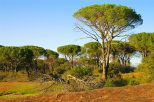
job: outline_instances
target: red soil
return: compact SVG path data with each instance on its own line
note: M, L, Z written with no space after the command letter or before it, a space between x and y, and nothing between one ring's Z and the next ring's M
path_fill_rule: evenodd
M154 102L154 84L147 84L143 85L133 86L122 87L106 88L100 89L84 92L65 93L56 94L46 95L36 96L21 98L14 99L2 100L0 102Z

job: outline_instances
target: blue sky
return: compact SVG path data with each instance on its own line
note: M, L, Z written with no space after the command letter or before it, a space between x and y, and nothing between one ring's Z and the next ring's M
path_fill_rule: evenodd
M74 30L74 25L75 21L73 17L72 18L73 13L82 7L83 7L95 4L104 4L108 3L113 4L119 4L127 6L132 8L136 10L137 13L141 14L144 21L143 25L131 31L131 33L146 32L153 32L154 30L153 26L154 24L154 12L153 14L154 8L154 0L0 0L0 45L11 46L12 46L35 45L54 50L59 46L69 44L77 44L82 45L87 42L92 40L88 39L80 39L84 37L84 34L80 32L76 32L76 30Z
M80 32L76 32L74 28L74 23L76 22L72 16L74 12L83 7L95 4L118 4L127 6L132 8L136 10L137 13L141 14L144 21L143 25L129 32L131 33L148 32L154 32L154 27L153 29L154 22L153 17L154 19L154 0L0 0L0 45L10 46L14 46L33 45L39 46L56 51L57 47L62 45L71 44L75 44L82 45L92 40L88 39L82 39L80 38L84 38L84 34ZM137 63L140 63L141 59L136 57L135 57L131 60L134 65L137 65Z

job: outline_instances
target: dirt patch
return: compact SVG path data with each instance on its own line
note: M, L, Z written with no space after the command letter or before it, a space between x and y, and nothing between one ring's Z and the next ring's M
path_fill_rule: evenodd
M154 102L154 84L146 84L144 85L132 86L112 88L106 88L100 89L84 92L65 93L56 94L46 95L35 96L22 98L15 99L1 100L0 102Z

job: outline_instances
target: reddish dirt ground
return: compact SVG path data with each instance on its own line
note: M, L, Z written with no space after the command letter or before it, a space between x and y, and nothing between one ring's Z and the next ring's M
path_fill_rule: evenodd
M133 86L110 88L106 88L100 89L84 92L65 93L56 94L46 95L36 96L21 98L15 99L1 100L0 102L154 102L154 84L144 84L146 85Z

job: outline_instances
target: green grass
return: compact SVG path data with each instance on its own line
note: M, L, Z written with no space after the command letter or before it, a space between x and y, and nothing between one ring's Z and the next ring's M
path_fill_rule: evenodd
M38 90L39 86L38 88L38 83L33 83L35 82L31 83L33 82L17 82L11 83L12 82L8 83L0 83L0 95L1 95L3 96L0 96L0 99L15 98L29 96L33 96L38 95L42 93L42 91ZM4 93L8 92L12 94L8 95L4 95L2 94ZM16 94L18 95L15 95Z
M27 94L34 93L35 92L34 87L35 89L35 85L25 85L23 86L19 86L16 88L12 88L7 90L8 92L15 93Z
M62 85L60 83L54 84L52 85L53 82L47 82L40 84L41 83L31 82L1 82L0 85L0 95L3 95L1 96L0 97L0 99L18 98L23 97L30 96L34 96L43 94L44 92L49 93L58 93L62 91L63 89ZM47 87L51 87L47 90L49 91L42 90ZM12 94L4 95L2 94L5 93L8 92Z
M4 96L0 96L0 99L7 99L16 98L20 98L30 96L36 96L40 94L38 93L32 93L34 94L30 94L18 95L14 95Z

